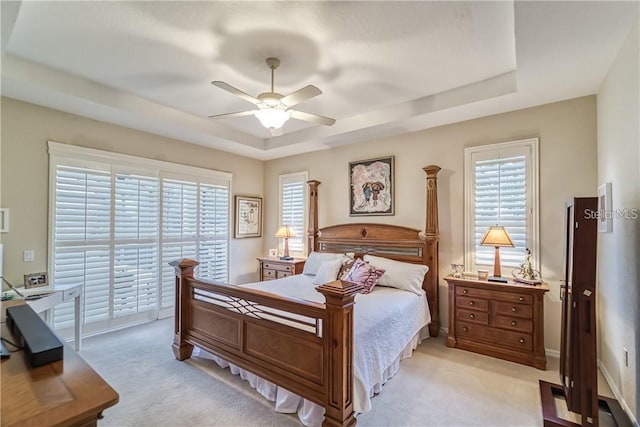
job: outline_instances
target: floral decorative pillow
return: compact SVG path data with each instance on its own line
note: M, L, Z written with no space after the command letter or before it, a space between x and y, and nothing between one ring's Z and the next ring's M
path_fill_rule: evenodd
M341 280L346 280L345 278L350 271L354 264L356 260L355 258L351 257L345 261L338 274L338 279Z
M343 280L359 284L365 286L359 293L367 294L371 292L380 277L384 274L385 270L370 265L360 259L357 259Z

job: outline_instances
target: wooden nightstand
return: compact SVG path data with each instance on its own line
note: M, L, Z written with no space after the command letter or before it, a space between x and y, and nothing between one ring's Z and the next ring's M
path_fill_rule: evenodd
M447 346L454 347L536 367L542 370L546 369L546 358L544 344L544 321L543 296L549 289L546 284L532 286L510 282L506 284L475 279L455 278L451 276L444 278L448 283L449 307L449 324Z
M264 281L277 279L297 274L301 274L305 263L305 259L282 260L275 258L258 258L260 265L260 281Z

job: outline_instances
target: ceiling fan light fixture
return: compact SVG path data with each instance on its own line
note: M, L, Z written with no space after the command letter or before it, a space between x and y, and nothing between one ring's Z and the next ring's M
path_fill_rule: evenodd
M254 111L255 117L259 120L264 127L270 129L277 129L281 128L284 124L291 116L292 112L276 108L265 108Z

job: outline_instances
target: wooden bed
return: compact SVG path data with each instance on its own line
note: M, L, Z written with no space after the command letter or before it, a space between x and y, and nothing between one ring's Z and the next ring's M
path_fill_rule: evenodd
M194 346L200 347L228 361L311 401L325 407L324 426L352 426L356 424L353 408L353 308L355 294L362 288L358 285L338 280L320 286L316 289L325 296L325 304L284 297L251 289L194 278L193 271L198 261L184 259L173 263L176 273L175 335L172 346L176 359L183 360L190 357ZM437 336L440 326L438 304L438 225L437 182L438 166L432 165L423 168L426 174L426 223L424 232L416 229L386 224L357 223L318 228L317 210L319 181L309 181L309 217L307 238L309 250L331 252L354 252L358 255L370 254L401 261L428 265L429 269L423 282L432 318L429 330L431 336Z

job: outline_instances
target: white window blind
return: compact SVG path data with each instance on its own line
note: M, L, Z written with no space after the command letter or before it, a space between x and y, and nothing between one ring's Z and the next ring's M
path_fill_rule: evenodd
M517 266L524 258L524 252L526 245L527 216L526 193L526 166L525 155L508 158L476 161L474 165L475 173L475 237L476 255L475 264L480 265L492 265L494 258L494 248L480 245L481 240L489 227L498 224L505 227L516 247L511 248L505 247L500 249L500 256L502 265L513 267Z
M292 228L298 237L288 239L289 250L292 255L299 256L303 256L306 252L306 240L305 236L306 228L306 207L307 203L306 198L306 183L308 180L308 172L303 172L281 175L279 179L280 207L279 212L280 226L286 225Z
M228 281L228 255L230 174L54 143L50 142L51 184L51 206L50 277L54 284L83 284L83 312L84 332L91 333L172 314L174 300L175 272L167 263L185 257L197 259L201 262L198 273L202 277ZM54 326L58 331L73 328L73 304L67 303L55 307Z
M466 192L465 213L465 262L467 271L474 271L479 267L493 267L495 248L479 245L488 227L496 225L504 226L516 247L510 248L504 247L500 248L501 265L510 269L517 267L523 262L526 248L539 255L538 246L537 139L532 139L470 148L465 149Z

